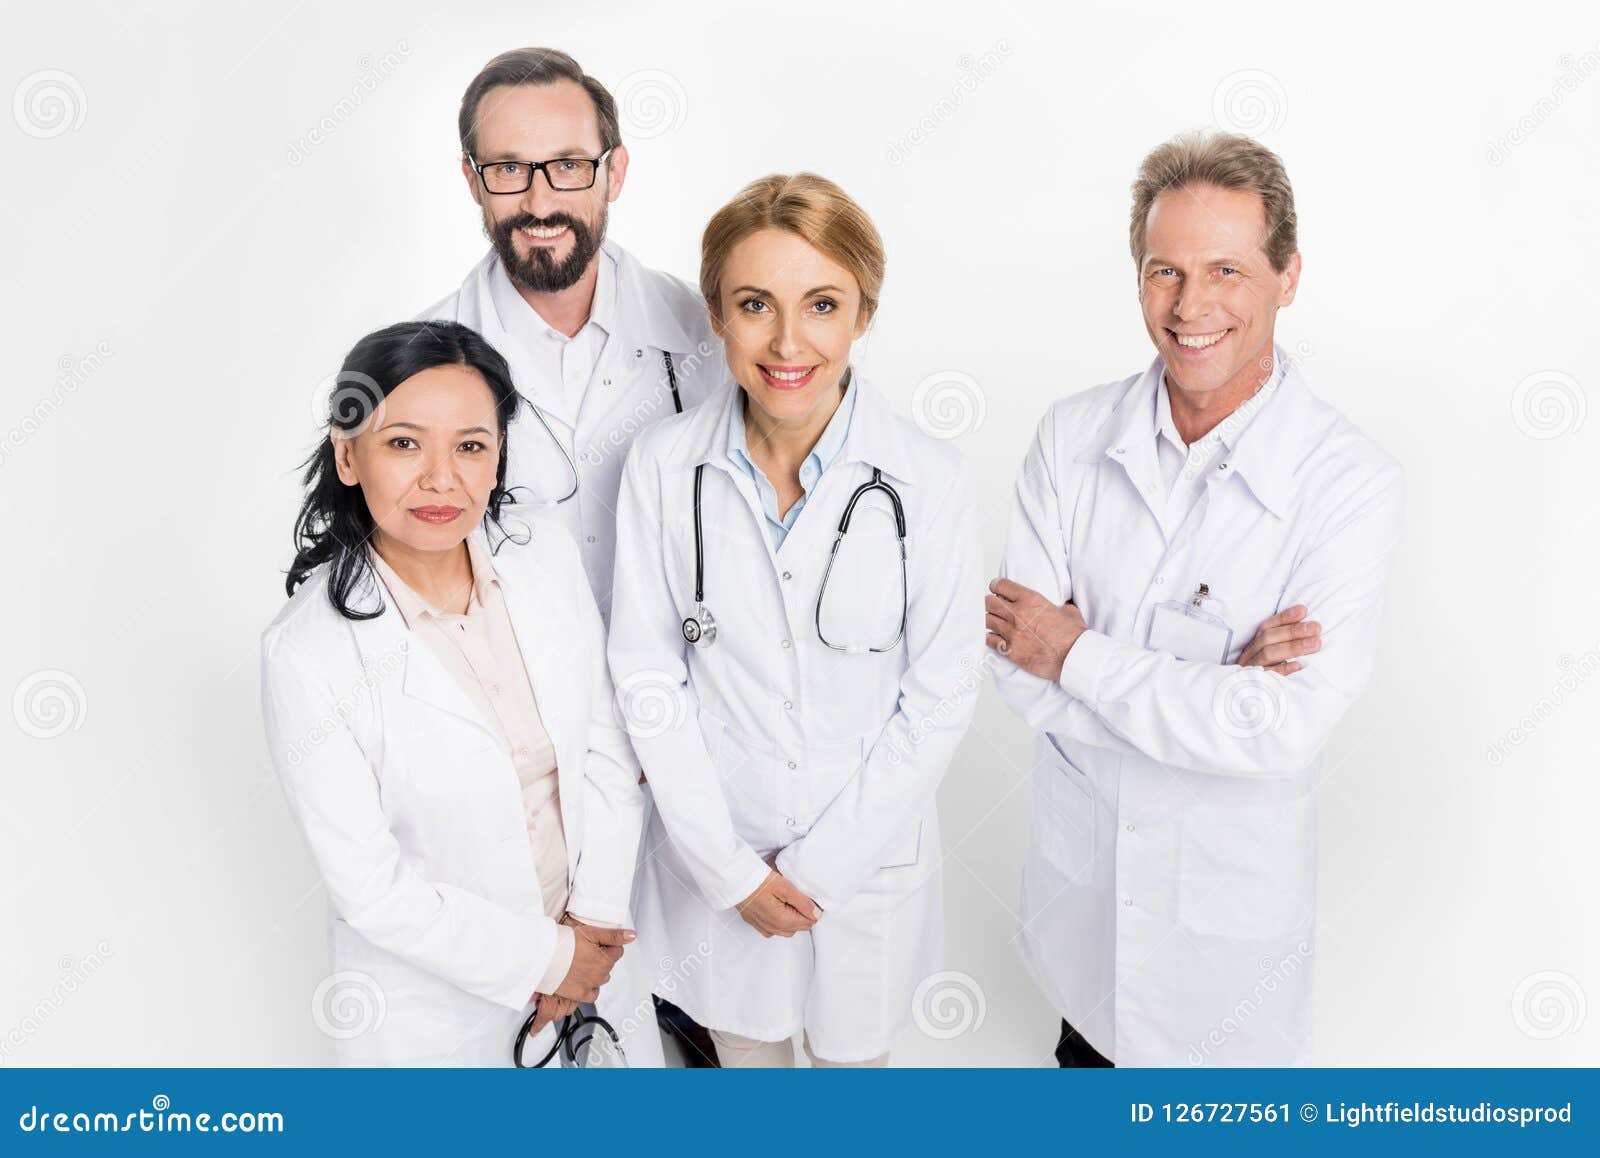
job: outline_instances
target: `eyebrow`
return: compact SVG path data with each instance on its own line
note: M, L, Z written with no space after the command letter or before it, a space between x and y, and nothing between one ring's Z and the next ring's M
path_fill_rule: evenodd
M813 296L820 293L829 292L840 294L846 293L842 288L834 285L829 284L809 289L803 296ZM748 292L765 297L773 297L770 291L760 287L745 285L734 288L731 292L736 293Z
M1226 254L1202 259L1199 264L1238 266L1247 263L1246 258ZM1146 258L1142 268L1161 267L1175 267L1180 263L1153 255Z
M577 147L568 147L549 155L541 160L577 158L591 159L599 156L599 152L592 152L586 149ZM480 164L491 164L505 162L532 163L519 154L503 152L488 157L478 158Z
M428 429L416 423L396 420L378 428L378 432L398 427L422 432ZM488 435L492 433L488 428L481 426L475 426L464 428L460 428L456 431L457 435L474 434L481 434Z

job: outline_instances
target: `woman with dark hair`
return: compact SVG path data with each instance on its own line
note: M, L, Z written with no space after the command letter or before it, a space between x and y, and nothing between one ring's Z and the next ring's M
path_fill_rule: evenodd
M638 767L615 713L600 619L575 545L554 517L519 511L514 535L501 524L506 494L506 434L519 402L505 361L479 334L453 322L410 322L368 334L347 355L332 395L327 437L308 460L287 604L262 636L263 708L272 759L330 893L333 974L318 990L317 1020L346 1064L509 1065L516 1045L532 1061L546 1052L578 1002L594 1002L614 1026L645 1026L638 1040L623 1039L631 1063L660 1061L653 1019L630 1008L622 946L631 940L629 902L642 814Z

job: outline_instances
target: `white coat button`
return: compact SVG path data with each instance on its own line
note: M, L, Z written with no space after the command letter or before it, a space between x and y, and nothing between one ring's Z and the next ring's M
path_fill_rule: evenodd
M612 380L610 378L603 379L603 386L609 386L612 384Z
M1131 833L1135 831L1135 826L1130 823L1125 825L1125 831Z
M795 818L791 817L786 819L786 825L791 828L797 827L797 822Z
M781 647L784 649L789 649L791 646L791 641L787 639L781 640Z
M796 762L792 761L787 762L787 767L791 770L795 770L798 766Z
M1228 468L1228 464L1225 462L1219 464L1218 469L1220 471L1226 471Z
M1132 898L1125 898L1123 902L1125 907L1131 907L1133 903Z
M782 574L782 578L784 581L788 581L792 579L792 574L788 571L784 571Z
M1164 583L1164 576L1157 576L1154 580L1155 584L1159 585Z
M789 700L783 701L783 706L785 710L792 710L794 704Z
M592 535L586 536L586 541L591 544L592 544L596 541L596 537Z
M1125 447L1116 447L1114 453L1120 455L1125 454Z

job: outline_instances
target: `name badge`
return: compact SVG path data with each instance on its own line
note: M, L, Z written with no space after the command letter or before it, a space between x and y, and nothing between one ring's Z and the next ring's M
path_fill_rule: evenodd
M1151 650L1164 651L1181 660L1225 664L1231 647L1232 631L1221 613L1222 607L1220 601L1212 597L1207 584L1202 583L1188 601L1170 601L1156 605L1152 617L1147 644Z

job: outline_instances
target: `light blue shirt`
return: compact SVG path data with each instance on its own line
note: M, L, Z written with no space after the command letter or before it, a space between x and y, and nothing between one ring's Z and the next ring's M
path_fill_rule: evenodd
M747 453L747 433L742 411L748 399L740 398L732 405L728 429L728 457L754 482L766 519L766 528L774 549L780 548L822 475L844 446L855 404L856 392L853 386L853 372L847 372L845 392L835 412L813 448L803 461L798 472L803 492L782 518L778 515L778 499L775 489L765 474Z

